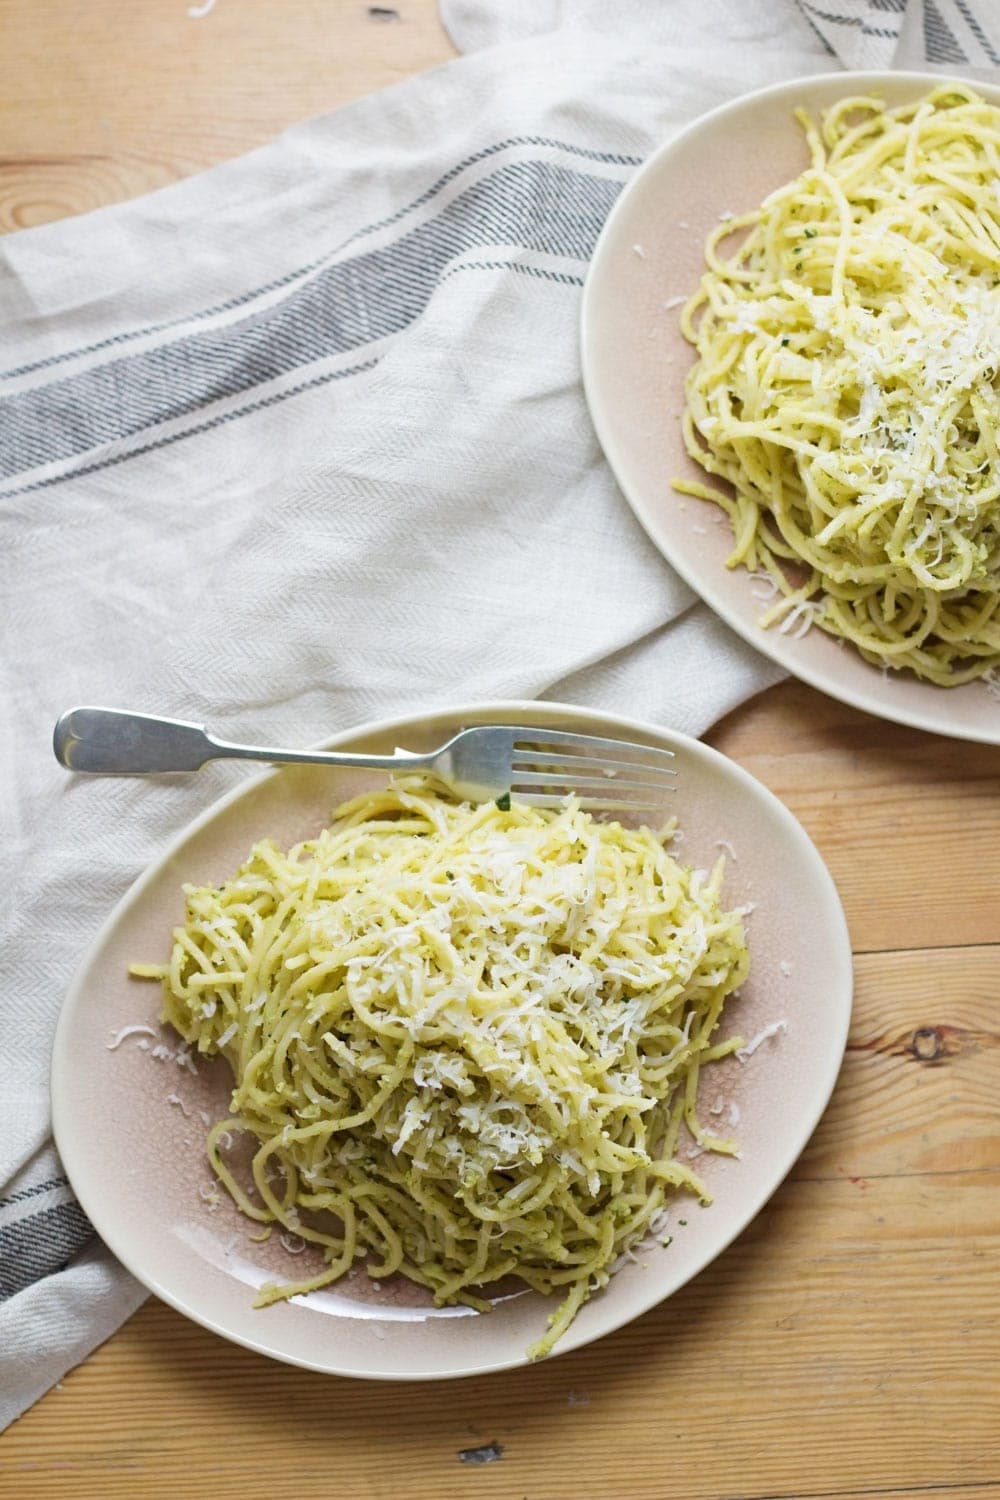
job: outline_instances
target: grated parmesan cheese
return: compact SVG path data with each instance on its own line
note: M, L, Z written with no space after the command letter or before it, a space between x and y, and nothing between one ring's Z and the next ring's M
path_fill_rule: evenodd
M129 1036L141 1035L155 1038L158 1034L152 1026L138 1024L124 1026L106 1045L108 1050L116 1050Z
M492 1269L513 1263L535 1287L562 1286L567 1252L580 1267L574 1296L607 1282L611 1260L629 1259L646 1226L638 1214L617 1212L630 1193L662 1232L665 1179L651 1170L671 1102L684 1087L694 1060L711 1047L711 1018L744 976L748 959L738 916L721 908L722 859L709 871L681 866L651 829L596 822L572 798L553 811L458 804L410 777L341 810L341 822L286 854L269 842L258 846L230 885L187 890L189 919L174 960L166 1010L176 1028L209 1057L229 1046L236 1080L229 1109L259 1144L255 1179L269 1211L299 1247L297 1206L335 1205L348 1190L366 1237L353 1233L342 1258L348 1265L393 1230L408 1270L451 1301L464 1285L490 1284ZM668 1184L704 1192L698 1178L675 1155ZM265 1289L263 1301L294 1293L294 1288ZM598 1239L580 1231L611 1218ZM230 1186L229 1164L216 1159L222 1181ZM185 1057L160 1044L158 1060ZM421 1212L398 1211L410 1200Z
M737 1050L734 1055L742 1063L748 1061L764 1042L787 1030L789 1024L783 1019L772 1023L765 1027L758 1033L743 1047Z

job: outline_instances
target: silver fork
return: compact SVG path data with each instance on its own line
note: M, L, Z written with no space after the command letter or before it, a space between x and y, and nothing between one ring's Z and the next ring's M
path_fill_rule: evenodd
M224 758L365 768L400 772L425 771L462 799L480 802L507 797L537 807L558 807L569 793L579 794L581 805L590 810L654 810L674 784L673 752L631 742L533 726L488 725L466 729L429 754L398 750L390 756L334 751L299 751L233 744L211 736L204 727L188 722L100 707L77 707L63 714L55 726L53 744L56 758L70 770L92 774L147 775L195 771L211 760Z

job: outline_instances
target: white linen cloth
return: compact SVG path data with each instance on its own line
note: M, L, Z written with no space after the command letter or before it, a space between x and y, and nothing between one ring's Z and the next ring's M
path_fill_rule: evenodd
M219 765L180 785L73 779L55 765L48 744L55 716L76 702L110 703L204 721L228 736L305 745L364 718L464 699L547 696L626 711L695 733L779 675L700 605L653 549L621 500L595 442L580 389L576 330L580 289L595 238L622 185L649 150L697 114L749 88L831 66L930 61L965 72L997 62L996 20L986 0L927 0L904 15L902 0L674 0L658 7L593 0L445 0L444 19L468 57L288 132L258 153L139 200L0 241L0 580L4 724L0 842L5 899L0 978L5 1074L0 1120L0 1427L11 1420L134 1311L145 1294L94 1238L51 1146L48 1086L50 1044L61 997L82 951L118 897L171 836L242 773Z

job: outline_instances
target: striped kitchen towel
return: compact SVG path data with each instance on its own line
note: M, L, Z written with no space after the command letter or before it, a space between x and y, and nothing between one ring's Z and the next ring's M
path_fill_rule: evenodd
M712 5L707 14L699 0L667 0L656 6L634 0L502 0L440 0L442 17L456 47L467 53L529 36L539 36L577 26L619 36L639 26L650 45L681 45L708 38L707 24L720 25L720 42L791 49L805 44L805 28L810 29L833 64L856 70L896 68L956 70L988 77L1000 66L1000 9L995 0L779 0L724 4L725 17Z
M550 696L635 712L696 733L778 675L701 606L651 547L619 497L591 431L579 385L577 311L589 254L622 185L653 146L695 115L747 89L845 61L891 61L922 37L943 65L988 65L996 42L982 0L923 0L918 33L894 0L681 0L658 7L588 0L453 1L445 13L456 41L476 54L289 132L267 148L158 194L0 241L0 582L5 731L0 747L4 936L0 951L0 1010L5 1060L0 1122L0 1426L12 1419L136 1308L144 1293L94 1239L49 1142L48 1061L59 1002L84 947L136 874L240 772L217 765L189 783L73 782L48 753L53 719L75 701L106 701L206 721L229 735L306 744L363 718L466 698Z

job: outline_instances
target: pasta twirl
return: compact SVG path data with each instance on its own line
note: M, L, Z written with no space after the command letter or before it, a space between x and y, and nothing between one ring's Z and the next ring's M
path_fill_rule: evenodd
M767 571L781 594L760 623L798 630L812 624L853 642L866 659L951 687L982 675L995 682L1000 664L1000 456L997 444L1000 340L1000 109L952 84L915 103L889 110L878 99L848 98L824 113L818 128L800 112L813 160L799 178L771 194L760 209L719 225L706 244L707 274L683 313L682 327L699 354L688 381L684 433L689 454L710 474L729 481L735 494L678 480L675 488L713 500L728 511L737 541L728 565ZM724 244L734 231L749 231L730 254Z
M208 1140L215 1170L244 1212L321 1245L328 1265L316 1278L262 1291L263 1303L333 1282L361 1258L373 1278L400 1272L431 1289L437 1300L489 1307L483 1292L509 1274L563 1300L532 1355L547 1354L589 1294L604 1285L622 1251L646 1235L673 1189L709 1194L675 1149L683 1122L706 1149L735 1150L700 1127L695 1108L699 1068L740 1045L714 1040L725 1000L748 972L741 919L720 907L721 861L709 875L679 866L653 831L597 822L571 801L556 811L457 803L412 778L341 806L329 830L287 852L262 841L234 877L218 887L186 888L187 912L167 966L136 965L134 973L163 980L166 1018L202 1054L224 1053L233 1070L232 1116L213 1127ZM256 1138L252 1190L236 1180L217 1148L224 1131L239 1129Z

